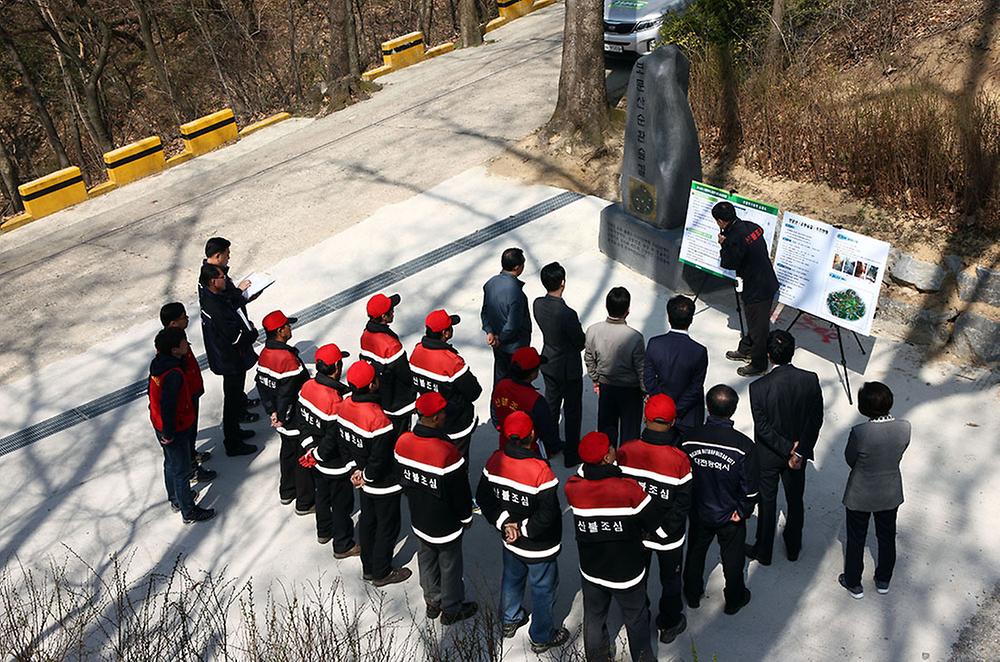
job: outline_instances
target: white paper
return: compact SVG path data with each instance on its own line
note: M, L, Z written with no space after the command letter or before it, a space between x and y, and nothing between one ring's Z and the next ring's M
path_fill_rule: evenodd
M250 285L243 293L244 298L249 300L261 292L275 282L275 279L269 274L265 272L253 272L243 279L250 281Z

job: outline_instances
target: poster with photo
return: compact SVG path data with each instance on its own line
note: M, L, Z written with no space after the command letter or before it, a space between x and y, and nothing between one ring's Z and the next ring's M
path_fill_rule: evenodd
M764 238L770 252L773 248L774 235L778 220L778 207L741 196L698 182L692 182L679 259L683 263L720 277L736 280L735 272L721 267L718 241L719 227L710 212L717 202L728 201L735 206L738 218L756 223L764 230Z
M786 211L782 220L781 236L775 257L775 271L780 284L779 297L780 302L864 335L870 334L890 248L888 243Z

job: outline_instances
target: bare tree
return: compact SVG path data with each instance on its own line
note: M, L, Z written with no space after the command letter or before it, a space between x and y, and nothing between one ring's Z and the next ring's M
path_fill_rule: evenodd
M2 135L0 135L0 184L4 195L10 202L15 212L22 212L24 208L18 189L20 179L16 161L12 157L7 148Z
M785 4L785 0L773 0L772 8L770 16L770 28L765 48L765 65L769 67L777 66L782 42L782 24L784 16Z
M483 35L479 20L478 11L475 0L458 0L459 4L459 17L461 40L462 48L477 46L483 44Z
M182 111L167 72L165 65L156 48L152 30L152 22L149 10L144 0L131 0L137 14L143 47L148 63L153 70L160 86L161 93L169 104L171 113L177 123L181 122Z
M609 112L606 99L603 56L603 0L566 0L563 48L557 106L542 135L561 134L594 147L603 145L605 132L609 125Z
M34 79L20 55L11 36L0 22L0 41L4 45L22 80L22 83L27 91L34 107L39 122L42 126L51 147L61 168L69 167L71 163Z
M353 19L350 0L328 0L329 46L328 56L327 95L329 102L329 110L334 111L346 106L354 99L369 98L371 90L377 87L361 80L358 73L357 55L351 56L352 47Z

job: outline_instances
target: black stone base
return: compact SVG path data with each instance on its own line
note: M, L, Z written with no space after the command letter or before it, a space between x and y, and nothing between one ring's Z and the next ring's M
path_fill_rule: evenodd
M602 209L599 236L599 249L605 255L677 293L691 294L698 292L707 293L732 287L729 281L709 275L704 272L680 263L678 259L684 229L661 230L627 213L619 202Z

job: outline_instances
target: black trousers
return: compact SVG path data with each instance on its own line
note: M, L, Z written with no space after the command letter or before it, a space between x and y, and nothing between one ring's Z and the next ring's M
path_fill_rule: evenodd
M545 398L557 427L560 417L560 409L563 413L564 443L564 457L574 460L578 459L578 448L581 435L582 417L582 403L583 383L582 376L578 379L569 380L559 379L543 374L545 389Z
M281 441L279 460L280 477L279 482L279 496L282 500L295 499L295 507L299 510L307 510L313 507L315 503L315 490L312 470L302 467L298 461L303 452L300 442L301 436L278 433Z
M890 510L871 513L846 509L847 531L844 572L846 585L855 586L860 584L864 567L864 551L870 516L874 516L876 538L878 543L878 556L874 577L876 581L890 583L896 559L895 539L898 508Z
M608 435L613 445L617 447L621 442L639 438L642 417L643 395L640 386L629 387L601 384L598 402L598 430Z
M502 379L506 377L510 368L513 354L504 351L498 348L493 348L494 362L494 367L493 382L494 386Z
M344 553L355 545L352 515L354 506L354 488L350 481L350 472L340 476L327 474L317 469L313 474L315 489L315 497L317 536L321 538L332 538L334 553Z
M690 523L688 537L688 547L684 571L684 593L689 602L696 602L704 594L704 574L707 552L713 540L717 539L719 544L725 583L724 593L726 604L741 604L745 591L744 572L744 546L746 538L746 529L745 520L737 523L730 522L718 527L707 526L692 516Z
M667 550L656 550L650 554L647 568L651 567L653 555L657 558L659 577L661 588L661 593L656 620L657 629L664 629L672 627L679 623L683 611L682 592L682 577L683 545L675 549Z
M193 428L193 434L190 435L190 442L189 446L191 461L191 469L193 474L198 469L199 465L195 457L196 453L196 440L198 427L200 396L196 396L192 398L192 402L194 410L194 418L195 422Z
M795 556L800 552L802 545L802 531L804 523L804 512L805 464L801 469L793 470L786 465L762 464L760 468L758 516L756 536L754 547L755 556L764 563L770 562L772 558L777 519L777 495L779 479L783 486L787 505L786 520L783 532L783 537L788 554Z
M225 448L230 451L243 443L240 433L240 419L245 411L247 400L245 392L246 371L239 373L223 375L223 392L224 396L223 413L223 439Z
M612 589L595 584L585 579L581 579L583 599L584 621L584 648L587 662L609 662L612 658L610 637L607 625L608 616L612 600L616 602L621 610L627 635L631 658L635 662L652 662L655 658L652 649L649 604L647 593L647 583L645 578L636 586L623 590Z
M766 348L768 335L770 330L770 317L773 300L765 300L760 302L749 304L744 301L743 306L747 325L746 332L741 338L737 351L751 356L751 366L765 370L768 366L767 352Z
M400 508L401 492L382 496L373 496L361 490L361 508L359 522L359 542L361 546L361 561L364 575L377 579L382 579L391 572L395 545L399 536L401 523Z

